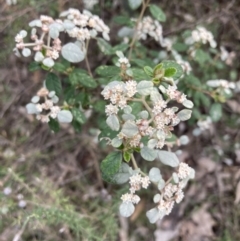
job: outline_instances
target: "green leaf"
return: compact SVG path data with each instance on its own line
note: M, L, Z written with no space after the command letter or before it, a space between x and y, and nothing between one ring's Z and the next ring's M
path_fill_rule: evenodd
M175 68L171 67L166 69L165 70L164 76L167 77L172 77L176 74L177 70Z
M71 111L75 120L81 124L84 124L86 122L86 118L83 112L77 108L72 108Z
M139 67L143 68L147 65L152 65L152 60L151 60L147 58L141 59L137 59L135 58L130 60L132 61L130 62L134 63Z
M133 22L130 20L129 16L115 16L113 19L114 22L120 24L120 25L133 26Z
M176 142L178 138L177 137L176 135L172 134L172 136L167 138L166 137L166 142Z
M60 81L58 77L58 76L53 73L48 73L46 77L46 88L50 91L55 91L56 95L59 96L61 95L62 90L62 86Z
M117 184L121 184L126 183L129 179L129 178L131 175L129 171L130 168L128 164L123 162L122 163L118 171L113 177L112 180L113 178L112 182Z
M222 105L219 103L214 103L211 107L209 113L211 118L213 122L216 122L220 120L222 116Z
M163 68L163 65L164 64L161 63L157 64L154 68L154 73L155 75L159 73L159 70L160 72Z
M82 125L78 122L75 120L73 120L72 123L71 123L74 129L77 133L81 132L82 128Z
M102 52L107 55L111 55L112 54L111 49L112 51L112 47L108 42L101 38L97 38L97 44L101 51Z
M210 96L205 95L207 94L202 93L199 97L201 102L204 106L210 106L211 105L211 101L209 97Z
M49 120L48 124L51 130L55 132L55 133L59 131L60 129L59 122L54 119L50 118L50 122Z
M174 49L179 52L184 52L188 50L189 46L183 43L176 43L174 44L173 45L173 49Z
M28 69L30 69L28 70L32 72L40 69L41 69L41 65L37 62L31 62L29 65Z
M99 133L98 139L100 140L105 137L108 138L112 139L119 133L116 131L114 131L110 129L110 126L109 128L106 124L102 129L100 135Z
M120 51L124 52L128 47L129 45L124 43L120 43L122 44L117 45L113 47L112 46L111 52L114 56L116 53L116 51Z
M157 20L161 22L165 22L166 20L166 16L164 12L163 12L161 8L154 4L152 4L148 7L150 7L150 11L153 17L157 19Z
M207 64L205 63L211 60L211 59L210 55L206 52L202 51L204 50L198 49L197 49L195 53L195 58L194 56L195 61L196 61L201 65Z
M149 79L149 77L145 72L144 70L136 68L131 68L133 75L134 80L138 81L142 80Z
M170 76L174 79L179 79L183 74L183 70L181 66L182 65L180 65L174 61L168 60L164 60L162 63L162 65L165 70L165 71L170 68L172 68L176 70L176 73L172 76Z
M202 86L202 84L200 80L196 77L192 75L188 75L184 77L184 82L188 85L189 84L197 86Z
M110 181L111 181L113 177L119 170L121 166L122 160L122 153L120 152L112 152L102 161L100 167L102 174L104 180L109 182Z
M76 101L75 87L74 86L70 86L64 89L64 97L66 102L70 105L74 105Z
M99 112L104 113L105 113L105 107L107 104L107 102L103 100L100 100L96 101L93 105L93 109Z
M142 107L142 103L138 102L133 102L128 105L132 108L132 114L135 115L136 115L141 111Z
M151 67L147 66L145 66L144 69L145 72L148 76L153 77L153 73L154 75L153 70Z
M131 159L131 155L132 153L128 151L126 151L123 153L123 157L126 162L129 162Z
M111 66L103 65L101 66L100 66L96 69L96 73L101 76L109 78L119 75L120 71L119 67L115 66Z
M53 67L53 69L61 73L65 72L66 68L64 65L64 64L56 62Z
M80 69L74 69L69 76L69 79L72 85L76 86L77 85L81 85L88 88L96 88L97 86L97 85L96 81L82 70Z

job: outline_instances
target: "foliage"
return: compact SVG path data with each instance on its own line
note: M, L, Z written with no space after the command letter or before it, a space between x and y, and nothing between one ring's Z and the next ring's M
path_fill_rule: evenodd
M140 200L136 192L147 188L151 183L158 191L153 197L154 207L145 213L151 224L171 213L174 203L180 203L184 196L183 190L189 180L194 178L194 170L185 163L180 162L173 148L190 142L186 136L175 137L174 131L180 122L185 121L187 126L194 125L195 135L200 135L209 123L220 121L224 113L223 104L233 96L236 84L216 75L232 61L224 46L218 46L212 33L202 26L195 26L191 31L187 30L180 35L173 35L168 38L164 37L163 30L164 23L168 20L167 16L157 4L150 3L150 0L128 0L131 11L139 18L133 19L126 15L118 16L113 19L120 27L116 41L111 41L111 28L106 25L102 19L87 10L80 11L72 8L59 14L61 19L43 16L30 22L31 33L30 42L26 41L29 32L22 30L15 37L16 46L15 51L17 55L27 57L34 56L29 66L30 71L42 70L45 74L41 87L26 106L27 111L43 123L47 123L53 132L59 132L63 123L71 123L76 132L81 131L82 124L89 130L95 128L100 131L99 138L99 146L107 144L115 148L100 163L103 180L115 184L130 183L129 191L121 196L122 203L119 208L120 214L125 217L131 216ZM87 237L91 240L101 240L95 227L91 227L91 223L98 222L102 226L114 223L114 217L110 217L107 211L100 214L96 221L68 206L62 208L60 204L55 207L36 206L32 208L30 213L22 216L21 225L27 220L40 221L48 225L65 224L78 238ZM173 173L167 178L161 175L164 165L174 168ZM89 53L93 47L95 63L91 63ZM146 40L155 41L153 48ZM61 200L64 196L58 196L55 200ZM112 238L116 234L104 234Z

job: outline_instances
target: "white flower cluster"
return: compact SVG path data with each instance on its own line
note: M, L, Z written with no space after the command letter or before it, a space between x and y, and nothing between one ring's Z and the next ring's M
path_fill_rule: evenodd
M26 107L28 111L29 114L36 114L36 118L42 122L43 123L48 123L50 120L50 116L52 119L56 119L58 114L61 110L59 106L56 105L59 99L55 94L55 91L53 91L49 92L46 88L41 88L37 93L37 95L33 97L31 101L33 103L29 103ZM41 101L42 103L39 102Z
M205 131L210 129L212 126L212 121L211 117L207 116L206 119L202 120L198 120L197 125L199 126L193 130L193 134L194 136L198 136L202 134L201 133Z
M36 52L34 57L34 61L42 63L49 68L53 67L56 59L58 59L61 51L64 58L73 63L80 62L84 57L86 48L85 47L85 40L96 37L99 31L101 33L104 39L109 40L109 32L110 30L98 16L92 14L85 9L82 14L78 9L70 9L64 12L59 16L67 18L63 20L59 19L55 20L48 16L43 15L38 19L31 21L28 25L32 27L31 36L31 40L34 42L26 43L24 40L28 33L24 30L20 31L15 37L16 47L14 50L19 57L20 55L19 49L21 51L23 56L27 57L31 55L31 49ZM78 43L68 43L62 47L59 37L61 32L66 32L69 36L77 39ZM75 51L75 55L71 54ZM83 55L82 58L78 56Z
M183 188L184 188L189 180L190 179L194 178L195 174L195 173L194 169L188 166L188 164L184 163L180 163L178 170L178 171L179 172L172 174L176 176L172 179L174 179L174 183L168 183L161 191L161 195L159 194L155 195L154 200L155 203L159 203L157 207L152 209L147 212L147 215L151 223L155 223L158 219L162 219L165 215L169 215L171 212L174 206L175 202L179 203L183 200L184 196Z
M121 51L117 51L116 53L119 58L117 64L116 62L116 66L117 66L124 69L129 68L131 66L129 60L125 57Z
M137 29L138 38L141 39L146 40L148 35L155 39L155 41L159 42L162 41L163 37L162 34L163 34L162 30L162 26L157 20L153 20L150 16L145 16L147 17L143 17L142 21L138 24Z
M229 52L225 47L221 46L220 49L221 53L220 53L221 55L220 56L221 60L225 62L228 65L232 65L233 63L234 58L235 60L236 54L234 51Z
M121 82L117 81L114 81L107 85L104 89L101 94L104 96L104 99L109 100L113 104L108 106L106 106L106 113L108 116L112 114L117 114L118 110L117 112L118 108L124 109L123 108L127 106L127 102L128 98L130 98L134 96L134 95L137 91L136 87L137 85L136 81L132 80L131 80L126 83Z
M226 80L218 79L220 80L209 80L205 83L209 86L215 88L219 88L225 92L227 94L231 94L231 89L235 89L236 86L234 82L230 82Z
M160 45L168 50L171 50L172 46L172 41L168 38L163 38L163 33L162 26L157 20L153 20L150 16L145 16L147 17L143 17L142 21L138 24L137 29L137 33L138 39L141 39L146 40L148 35L153 38L156 39L154 40L160 44Z
M21 208L25 208L27 204L28 203L24 200L24 196L22 194L18 194L16 197L16 198L18 201L18 206ZM10 196L12 193L12 189L9 187L5 187L3 191L3 194L6 196Z
M36 52L34 57L34 61L43 63L46 67L52 67L54 64L54 60L59 59L59 54L62 48L61 41L58 37L59 37L59 32L63 32L65 30L63 24L62 20L55 20L49 16L41 15L39 19L34 20L29 23L29 26L32 27L31 36L32 43L25 43L23 39L27 36L27 32L24 30L20 31L15 37L16 47L14 50L16 51L17 55L19 55L19 50L21 50L24 57L27 57L31 55L30 47L32 47L32 50ZM41 34L38 35L37 27L41 29ZM45 55L43 54L43 50L45 50Z
M169 98L165 101L157 88L153 87L153 83L150 81L142 81L138 83L132 79L126 82L114 81L108 84L102 92L102 94L106 100L110 100L111 104L107 105L105 110L107 117L107 123L111 129L117 131L121 128L121 131L117 134L118 142L121 146L122 142L130 148L143 147L143 138L146 137L149 139L149 148L154 149L161 149L166 144L165 139L171 135L171 132L178 123L182 120L187 120L191 115L191 111L186 109L177 113L178 109L177 107L168 107L168 102L173 100L184 105L188 108L192 108L193 103L185 98L187 96L178 91L176 86L168 86L168 89L164 88L164 93ZM131 114L132 109L128 104L128 102L134 101L133 97L138 97L139 95L146 96L145 90L150 97L151 101L148 108L141 111L136 115ZM121 109L124 112L121 117L117 115ZM183 118L181 114L185 115L185 111L187 114L187 119ZM185 105L187 103L191 105Z
M209 43L212 48L216 48L217 44L212 33L203 27L197 27L196 29L192 31L191 36L186 39L185 42L186 44L191 45L195 43L200 43L205 44Z
M139 189L143 188L147 189L150 183L149 177L147 176L143 177L139 174L135 174L128 179L130 179L129 184L130 182L130 193L123 194L121 197L122 201L125 202L130 202L134 204L136 204L140 201L140 197L139 196L135 194L135 192L141 190Z
M66 27L66 30L70 37L73 37L80 41L84 41L88 39L96 37L98 32L102 33L103 38L108 41L110 39L109 36L110 29L97 15L92 15L92 13L86 10L85 10L81 13L80 11L76 9L70 8L70 9L60 14L61 17L66 17L65 23L68 24L68 30Z

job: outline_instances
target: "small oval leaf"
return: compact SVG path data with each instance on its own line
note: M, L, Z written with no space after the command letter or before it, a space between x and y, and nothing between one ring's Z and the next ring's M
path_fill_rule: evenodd
M61 110L57 115L58 121L62 123L68 123L72 122L73 117L71 112L68 110Z
M81 50L79 46L73 43L69 43L65 45L62 48L61 52L63 57L67 60L72 63L77 63L82 61L85 57L85 53Z

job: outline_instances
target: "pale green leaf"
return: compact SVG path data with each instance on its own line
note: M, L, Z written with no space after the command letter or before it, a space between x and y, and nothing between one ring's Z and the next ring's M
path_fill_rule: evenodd
M150 95L151 91L152 93L153 87L153 83L150 81L142 80L144 81L140 81L137 85L137 90L140 95L144 95L145 96Z
M61 53L63 57L67 60L72 63L76 63L80 62L85 58L85 54L79 46L73 43L68 43L62 47Z
M129 5L132 10L135 10L141 6L143 0L128 0Z
M114 131L118 131L120 127L120 124L117 116L115 115L112 115L108 116L108 117L106 121L107 125Z
M159 182L162 178L162 176L159 168L154 167L150 169L149 173L149 177L150 181L158 183L156 182Z
M129 138L133 137L134 136L138 133L138 127L134 122L130 121L126 121L123 125L121 132Z
M57 117L59 122L64 123L68 123L72 122L73 117L72 113L68 110L60 110L62 111L58 112Z
M181 111L177 113L178 118L182 121L185 121L191 118L192 110L185 109L181 110Z
M175 153L170 152L162 150L158 150L157 153L158 158L163 164L173 167L177 167L179 165L179 161Z
M152 161L156 159L157 155L157 151L149 148L150 147L143 146L145 147L141 148L140 155L141 153L142 158L148 161Z
M134 205L130 202L124 202L120 205L119 209L119 213L120 211L121 216L126 217L130 217L133 213L135 209Z

